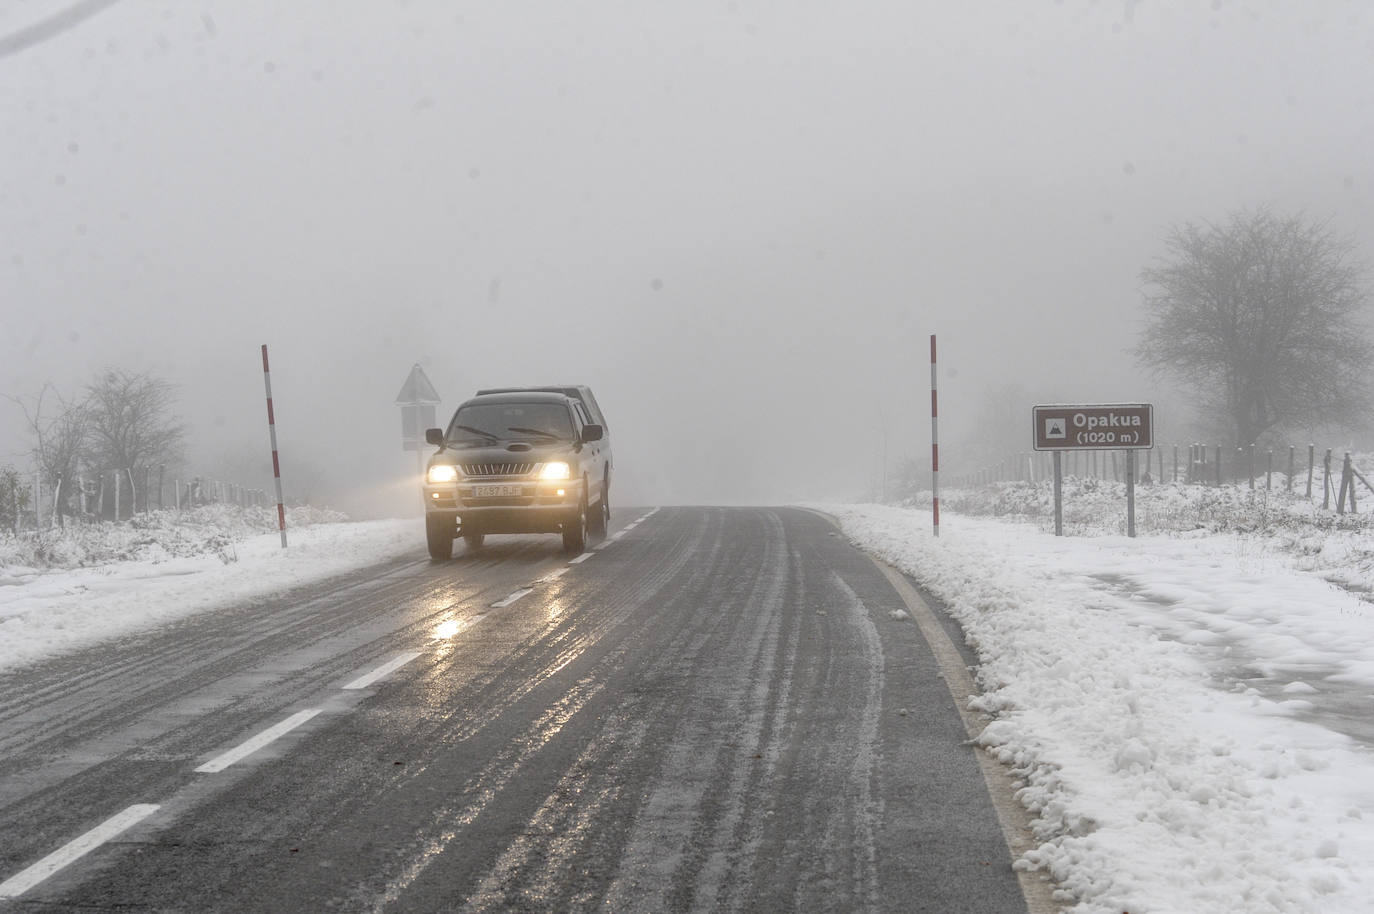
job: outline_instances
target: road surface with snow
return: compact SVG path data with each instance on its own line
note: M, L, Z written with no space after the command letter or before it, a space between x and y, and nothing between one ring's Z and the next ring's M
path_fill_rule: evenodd
M0 674L0 910L407 911L493 910L1026 911L1004 829L942 668L887 577L823 518L800 509L691 509L621 512L613 536L570 563L554 537L490 538L482 551L437 564L424 559L418 521L409 554L326 581L258 595Z

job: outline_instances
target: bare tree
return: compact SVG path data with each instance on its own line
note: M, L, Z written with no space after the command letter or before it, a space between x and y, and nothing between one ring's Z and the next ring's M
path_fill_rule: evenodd
M86 411L92 463L106 470L133 473L135 478L141 478L143 470L161 464L171 464L180 460L185 434L185 426L173 413L175 387L168 381L143 373L106 369L87 389Z
M43 482L52 487L59 520L73 511L68 503L87 452L86 405L84 401L69 402L50 384L45 384L42 390L30 402L17 397L7 397L22 410L34 443L31 453Z
M1364 269L1353 260L1354 241L1334 235L1327 222L1314 222L1301 215L1281 216L1262 210L1233 212L1225 223L1175 226L1165 239L1167 255L1142 272L1147 321L1135 354L1142 365L1159 374L1174 374L1194 390L1198 409L1224 418L1238 446L1253 444L1269 428L1354 419L1365 404L1367 368L1372 352L1361 317L1369 301Z
M29 509L31 490L21 479L18 471L11 465L0 466L0 526L17 533L20 527L21 516Z

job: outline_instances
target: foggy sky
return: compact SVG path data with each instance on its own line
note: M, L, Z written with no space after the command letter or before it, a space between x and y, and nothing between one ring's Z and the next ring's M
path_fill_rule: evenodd
M928 334L940 334L943 441L970 437L987 392L1017 384L1032 401L1154 401L1164 429L1181 426L1183 397L1141 374L1127 352L1139 330L1140 269L1160 253L1168 225L1262 205L1328 218L1374 262L1374 11L1364 2L677 2L673 3L155 2L124 0L58 36L0 61L0 394L34 395L46 381L73 393L102 366L152 372L178 383L194 473L270 476L258 346L269 344L286 491L371 515L415 510L414 455L402 452L396 394L413 362L423 364L450 411L481 385L590 383L613 426L619 504L781 502L862 496L878 476L885 430L890 458L929 456ZM0 7L0 36L68 7L68 0L32 0ZM22 462L26 443L16 409L0 401L0 462Z

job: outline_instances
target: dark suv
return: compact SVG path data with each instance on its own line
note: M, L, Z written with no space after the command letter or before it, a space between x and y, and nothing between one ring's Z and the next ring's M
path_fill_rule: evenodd
M576 553L584 550L588 534L604 535L609 514L612 456L605 425L591 392L586 387L506 389L482 392L460 405L447 429L427 429L426 441L441 448L429 461L424 484L427 540L430 556L438 561L451 558L454 537L461 535L470 550L480 547L486 534L561 532L565 551Z

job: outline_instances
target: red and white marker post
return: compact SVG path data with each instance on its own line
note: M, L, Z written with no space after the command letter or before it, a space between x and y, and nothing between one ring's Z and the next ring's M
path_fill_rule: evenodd
M281 543L282 548L287 548L286 524L278 452L270 377L267 344L261 346L266 395L267 411L275 484Z
M932 482L933 504L933 528L934 536L938 538L939 534L939 498L938 477L939 469L938 446L938 407L937 384L936 335L932 334L930 338L931 378L932 449Z

